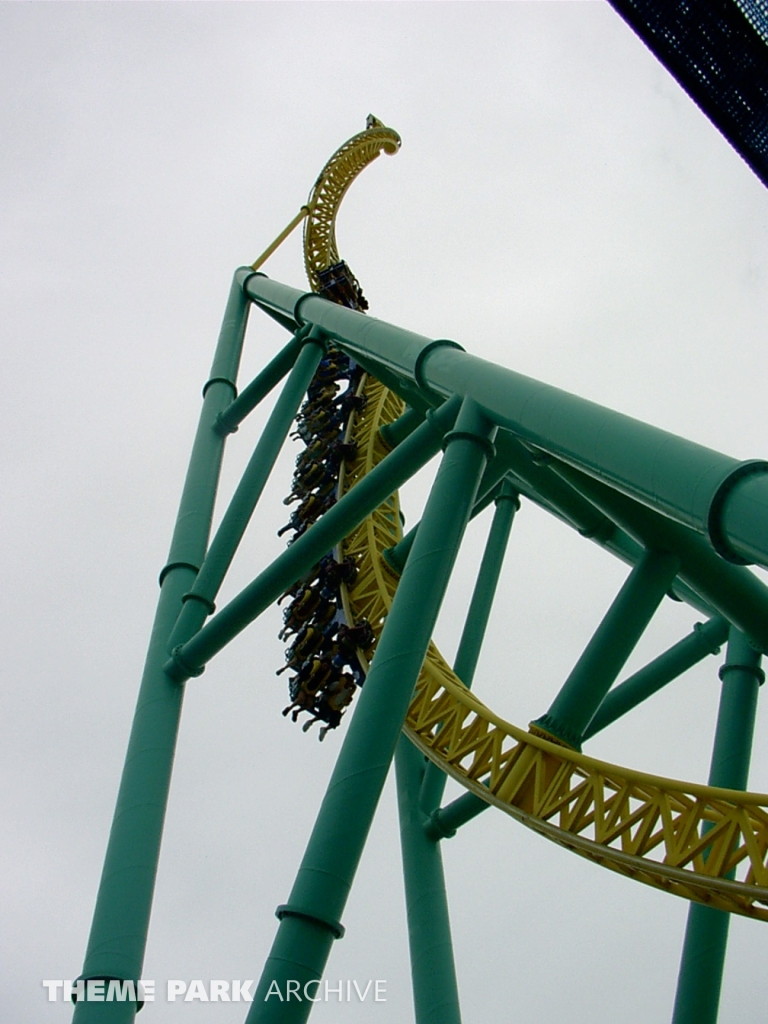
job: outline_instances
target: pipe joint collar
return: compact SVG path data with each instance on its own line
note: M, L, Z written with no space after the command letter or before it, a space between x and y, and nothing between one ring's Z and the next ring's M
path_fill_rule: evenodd
M461 345L454 341L448 340L436 340L431 342L422 348L417 357L414 364L413 373L416 384L421 389L428 390L426 382L423 373L423 366L426 359L436 348L445 347L456 349L463 352L466 351Z
M296 332L295 339L300 342L303 347L309 343L317 344L326 352L329 338L328 334L318 325L309 323L304 325Z
M706 623L697 622L693 625L693 630L699 640L705 647L710 654L714 655L719 653L723 643L718 643L713 640L710 634L712 630L710 623L714 620L710 620Z
M488 462L496 456L496 448L488 438L470 431L452 430L445 434L442 445L443 451L453 442L459 440L468 440L474 442L484 450Z
M437 841L452 838L456 835L457 829L446 827L441 819L441 809L437 808L433 810L424 824L425 833L430 840Z
M718 486L711 501L707 515L707 530L710 541L716 552L727 561L739 565L747 565L751 563L731 550L722 523L722 518L725 505L734 488L746 477L755 474L768 472L768 462L761 460L750 460L740 464L725 477Z
M72 1004L77 1004L78 1000L77 991L75 987L82 983L86 986L85 994L86 996L85 1001L88 1002L87 993L87 982L103 982L108 985L111 982L118 982L124 985L129 984L133 985L133 990L136 996L136 1010L137 1014L144 1006L146 1000L143 998L144 990L141 981L104 975L89 975L76 978L73 984L71 998Z
M742 672L754 676L757 680L760 687L765 681L765 672L759 666L748 664L733 664L726 663L720 667L718 675L721 681L725 682L728 674L734 672Z
M179 682L183 682L190 678L199 677L205 671L205 666L195 666L188 663L182 654L184 644L180 644L172 650L170 661L166 666L166 670L171 677Z
M319 925L332 932L335 939L342 939L345 933L345 927L339 922L328 919L298 907L288 904L277 906L275 913L278 920L282 921L284 917L292 916L304 919Z
M250 299L247 292L247 284L254 276L267 277L267 275L259 271L255 271L249 266L245 266L238 269L235 274L237 280L239 285L246 297Z
M215 613L216 607L214 602L203 594L199 594L192 591L182 595L182 603L192 600L201 603L205 608L208 615L212 615Z
M498 506L501 502L506 501L512 502L516 511L520 510L521 504L520 499L520 495L516 488L507 479L503 479L499 490L494 499L494 503Z
M312 322L304 319L301 312L301 308L304 301L310 298L324 298L313 292L309 292L301 295L295 303L293 313L293 318L296 323L301 326L309 325ZM331 301L326 299L325 301Z
M205 384L202 390L202 397L205 398L207 392L212 385L217 384L223 384L229 386L233 393L233 401L237 396L237 387L229 378L218 376L209 379Z
M159 575L159 586L162 587L164 581L171 571L182 568L190 570L197 575L200 571L200 567L191 563L182 561L177 561L166 564L161 571Z

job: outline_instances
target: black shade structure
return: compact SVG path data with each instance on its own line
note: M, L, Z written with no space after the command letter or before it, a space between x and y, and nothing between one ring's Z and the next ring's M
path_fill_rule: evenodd
M611 4L628 23L749 165L763 183L768 186L768 1L757 0L610 0Z

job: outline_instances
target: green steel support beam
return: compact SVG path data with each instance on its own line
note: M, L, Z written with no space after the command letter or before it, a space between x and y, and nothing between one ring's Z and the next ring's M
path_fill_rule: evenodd
M590 738L707 656L718 652L728 636L728 623L718 617L703 624L696 624L693 632L607 694L584 734L583 741ZM473 793L466 793L431 814L427 832L434 839L452 837L460 827L491 806Z
M556 460L540 452L535 455L506 430L499 430L495 444L499 456L504 458L513 482L521 493L577 530L582 536L595 542L629 565L634 565L642 555L644 548L611 518L558 473ZM714 614L713 609L678 578L673 583L671 595L687 603L708 617Z
M173 651L165 666L170 677L182 681L201 673L206 663L295 582L439 451L444 434L454 422L461 400L456 395L434 413L349 492L280 555L250 584L188 641Z
M729 624L719 616L703 624L697 624L691 633L606 695L581 739L587 740L641 703L657 691L707 656L718 652L728 636ZM473 793L466 793L449 804L432 813L427 828L428 834L436 839L452 837L460 827L491 806Z
M497 497L495 511L454 663L453 670L467 688L471 688L487 627L515 514L520 506L517 493L505 480ZM444 772L430 761L426 766L421 793L421 809L428 815L438 808L442 798L447 778Z
M217 530L192 588L184 597L184 606L168 644L172 648L183 643L200 629L207 616L213 613L215 599L287 436L300 405L325 350L323 337L314 329L298 344L303 346L271 414L247 467Z
M383 556L391 568L395 570L398 574L402 574L417 534L419 524L417 523L404 535L398 543L383 551Z
M678 578L703 597L713 610L746 634L754 645L764 652L768 651L768 587L747 568L726 562L696 533L632 499L569 467L557 463L557 471L598 507L644 545L674 552L682 560Z
M440 846L425 833L425 825L429 820L420 807L420 797L426 768L423 756L401 732L395 755L399 816L406 899L410 953L416 1024L461 1024L461 1017L442 859Z
M732 628L725 663L719 674L723 683L709 781L711 786L742 790L747 788L748 775L759 685L765 680L760 664L761 658L743 634ZM725 912L692 902L689 911L673 1015L672 1024L715 1024L717 1019L730 916Z
M333 940L342 934L340 921L428 645L469 516L494 431L471 400L465 400L454 429L445 436L445 452L426 507L421 529L396 592L370 670L345 737L288 903L277 909L281 924L247 1018L248 1024L299 1024L307 1019L312 1003L265 998L276 986L285 994L288 980L299 982L300 990L321 979ZM406 439L391 455L395 455L409 443Z
M82 974L83 978L115 978L137 982L141 974L184 689L169 679L163 669L170 632L181 608L183 595L190 587L205 556L225 440L214 430L218 416L232 401L245 331L248 307L237 279L233 282L204 399L167 563L160 576L161 591L152 631L110 835ZM75 1011L75 1024L129 1024L135 1017L136 1003L128 1002L78 1002Z
M487 627L515 514L520 506L518 493L505 481L495 501L495 511L455 660L454 671L467 688L471 688Z
M426 414L422 411L408 406L400 417L392 423L383 425L380 430L381 437L390 450L394 448L413 432L424 420Z
M716 617L705 623L697 623L692 632L608 693L583 734L584 742L624 715L709 655L717 654L728 636L729 625L722 617Z
M536 446L703 535L723 558L737 562L754 561L768 567L768 461L740 461L464 352L454 342L434 341L260 276L250 276L244 283L248 295L261 306L298 324L318 323L344 350L358 360L376 363L377 374L415 405L457 392L473 397L494 423L511 431L523 441Z
M496 455L488 465L478 488L478 497L472 509L471 519L482 513L496 498L507 472L506 463ZM384 556L387 562L397 573L401 574L413 545L419 526L418 522L409 531L396 545L384 551Z
M291 370L302 349L305 337L309 334L309 327L299 329L292 338L218 418L216 428L220 433L231 433L237 430L238 426Z
M555 473L549 465L549 457L542 459L539 454L535 455L508 430L500 430L497 436L496 446L499 454L504 456L510 471L525 484L530 491L544 502L546 506L585 537L603 544L608 543L616 533L620 532L614 523L568 483Z
M486 471L486 480L482 482L479 491L481 497L473 510L473 516L480 513L495 497L497 482L513 473L514 487L585 536L607 547L625 561L634 564L642 553L642 548L574 488L546 465L534 459L530 451L507 430L499 430L495 439L496 456ZM386 552L386 559L396 571L401 573L415 536L417 524L394 546Z
M533 730L554 737L579 750L584 730L615 680L668 590L679 568L679 560L674 556L649 549L633 569L547 713L531 724Z
M761 665L761 655L740 632L731 628L725 664L719 673L723 686L709 781L709 785L716 787L745 790L747 786L758 691L765 678Z
M460 827L492 806L473 793L467 792L444 807L434 810L431 814L428 822L425 827L425 832L428 837L435 841L446 838L452 838Z
M633 566L643 554L644 548L619 526L608 519L594 506L593 513L600 516L609 525L607 531L601 524L597 531L581 528L564 509L561 504L557 504L543 497L542 493L534 489L526 479L510 468L508 478L518 490L521 496L528 499L550 514L577 530L584 537L593 541L629 566ZM708 617L715 615L714 609L697 593L677 576L670 588L669 595L673 600L684 602L694 609ZM574 491L574 496L583 497Z
M738 467L723 483L717 497L717 507L713 516L717 542L716 549L724 557L742 564L755 563L766 567L766 524L768 520L768 489L765 466L760 460L744 464L740 475Z
M575 529L583 536L594 541L631 566L635 564L643 554L644 547L639 543L551 467L550 462L560 469L563 465L548 457L544 459L534 459L530 451L505 430L499 430L495 442L497 455L486 471L486 481L481 483L480 494L484 496L474 506L473 517L483 510L497 494L493 483L504 474L522 494ZM671 588L671 595L687 603L704 615L711 616L715 614L714 609L697 593L677 577ZM392 568L401 573L415 535L416 525L398 543L385 552L385 557Z

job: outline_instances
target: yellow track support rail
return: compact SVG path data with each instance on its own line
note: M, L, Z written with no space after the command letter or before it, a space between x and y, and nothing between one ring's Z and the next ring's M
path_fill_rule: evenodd
M396 153L401 143L399 135L370 114L367 129L353 137L337 150L323 168L310 194L307 205L309 211L304 230L304 252L306 273L313 291L320 291L319 271L340 262L335 235L335 221L339 206L348 188L361 171L380 155L382 151L391 155Z
M485 801L500 808L546 838L630 878L719 909L768 921L768 795L746 793L669 780L605 763L535 736L500 719L465 687L431 643L406 720L405 733L437 765ZM360 569L356 582L344 598L350 624L365 617L379 637L398 582L381 553L401 537L397 494L344 541L343 554L357 559ZM368 405L351 423L350 437L358 443L358 455L341 482L345 492L376 465L388 450L379 436L379 428L399 415L402 405L381 383L370 377L363 383Z
M500 719L463 685L431 643L403 731L437 765L485 801L498 807L545 837L623 875L712 907L768 921L768 795L745 793L665 779L599 761L522 730ZM304 245L306 271L313 291L320 290L318 272L340 261L335 238L335 218L342 198L354 178L383 151L394 154L401 144L398 134L370 116L367 129L346 142L326 164L294 225L306 214ZM396 493L343 542L343 555L355 557L360 571L352 589L341 588L345 614L350 624L366 619L379 639L397 584L397 577L381 555L402 537L398 497ZM341 470L340 492L347 492L383 458L387 451L379 429L402 414L403 402L370 375L359 386L368 400L364 410L352 416L347 436L359 446L355 462Z

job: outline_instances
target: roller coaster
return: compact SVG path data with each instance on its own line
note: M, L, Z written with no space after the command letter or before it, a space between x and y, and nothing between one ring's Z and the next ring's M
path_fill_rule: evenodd
M390 764L396 765L415 1013L418 1024L459 1024L460 1010L440 851L440 842L489 806L498 808L538 834L612 871L691 901L673 1018L675 1024L716 1020L730 913L768 921L768 795L746 791L762 655L768 651L768 589L747 565L768 566L768 461L734 459L471 355L454 341L427 338L369 316L360 285L336 248L335 223L340 203L355 177L382 153L396 155L401 143L396 132L370 116L366 128L334 153L296 217L253 265L236 270L204 400L154 625L82 978L136 980L141 973L183 691L213 657L276 601L282 604L290 703L283 711L323 737L349 717L332 776L290 896L278 909L279 928L247 1018L248 1024L305 1021L313 1002L268 999L269 991L304 990L322 978L333 941L343 936L343 912ZM525 728L508 723L478 699L471 688L515 513L524 501L534 503L629 565L628 577L548 710ZM720 708L708 783L672 780L597 760L581 752L585 742L726 643ZM283 531L292 534L284 551L219 611L215 599L293 424L302 444L287 504L298 503ZM454 665L449 667L431 637L468 521L493 504L493 519ZM209 539L225 439L283 379L284 385L222 521ZM627 661L665 597L688 603L707 620L644 668L616 684ZM255 306L289 332L288 343L240 394L235 385L249 312ZM303 222L308 293L270 279L260 269L281 242ZM404 536L397 489L441 452L439 468L420 522ZM75 1021L132 1021L141 1003L79 1000ZM448 775L467 789L463 797L441 804Z

